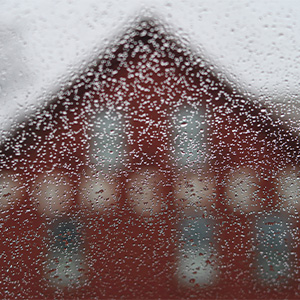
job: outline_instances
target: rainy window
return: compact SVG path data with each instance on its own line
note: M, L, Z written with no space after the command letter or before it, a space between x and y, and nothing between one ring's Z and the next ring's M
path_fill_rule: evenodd
M217 1L145 1L141 3L129 0L121 6L115 1L88 1L70 2L17 4L4 1L1 13L0 48L0 102L0 240L0 299L299 299L300 183L299 92L299 43L298 39L300 10L295 3L275 3L263 4L256 0L244 5L235 0Z

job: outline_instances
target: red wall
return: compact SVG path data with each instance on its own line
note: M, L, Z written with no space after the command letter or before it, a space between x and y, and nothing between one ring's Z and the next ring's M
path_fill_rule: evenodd
M254 275L256 254L255 249L256 220L260 214L275 211L279 201L276 191L275 179L281 166L294 163L276 135L276 127L264 120L251 104L243 104L242 99L202 69L190 67L193 71L181 70L173 60L160 54L141 50L123 66L113 65L103 81L92 79L93 84L75 84L68 94L42 112L39 118L29 122L24 129L25 143L18 156L14 150L4 152L7 156L7 168L21 175L17 178L23 187L21 196L2 223L2 227L1 296L27 298L55 297L110 298L185 298L191 296L198 298L250 298L295 297L297 293L297 278L287 284L272 287L263 285ZM200 176L210 176L215 186L214 204L195 209L197 214L214 222L214 241L212 246L218 255L211 259L217 262L219 278L213 285L205 287L181 286L176 276L178 247L180 249L180 221L191 216L177 201L175 187L179 178L194 172ZM40 212L34 199L34 189L39 175L51 169L58 170L67 176L70 182L71 199L67 209L58 220L69 219L77 226L82 241L78 249L84 258L82 267L83 281L78 288L52 288L45 278L45 270L52 240L50 233L57 219ZM90 155L89 128L90 118L100 108L109 104L123 113L126 125L125 132L127 153L125 163L110 175L116 186L116 202L102 211L93 210L82 202L80 194L80 183L85 173L94 168ZM174 111L186 104L206 110L208 127L207 160L195 171L179 167L174 161L172 123L171 118ZM260 177L258 211L250 213L235 212L226 200L226 183L231 171L241 166L250 168ZM162 201L161 210L152 216L143 217L135 212L128 198L128 192L134 174L149 167L157 172L158 191ZM221 89L229 97L219 97ZM292 251L297 252L296 241L292 246ZM297 231L296 222L292 227ZM297 269L296 261L293 266Z

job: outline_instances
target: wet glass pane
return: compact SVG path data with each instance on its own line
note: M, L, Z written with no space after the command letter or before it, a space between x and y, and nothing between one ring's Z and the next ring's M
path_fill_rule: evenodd
M0 299L299 299L300 263L300 227L299 50L300 6L294 1L241 2L236 0L187 1L93 1L33 1L26 3L4 0L0 12L0 231Z

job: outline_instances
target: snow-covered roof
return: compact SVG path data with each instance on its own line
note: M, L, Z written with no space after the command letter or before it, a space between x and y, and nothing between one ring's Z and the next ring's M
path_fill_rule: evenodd
M84 62L89 62L100 50L105 48L130 26L138 16L155 15L187 46L197 52L202 53L233 81L238 82L241 87L253 94L259 99L266 102L283 117L294 118L294 127L298 127L298 104L300 69L299 59L300 39L298 34L300 27L300 5L293 1L246 1L230 0L222 1L212 0L208 1L188 0L183 1L151 0L124 0L121 5L116 1L98 1L92 0L72 2L58 1L41 1L33 0L28 2L6 1L2 7L1 18L3 25L0 34L2 38L2 50L0 56L3 66L0 81L1 90L0 101L0 119L1 137L5 136L24 116L29 115L40 105L49 99L50 94L80 69ZM280 104L283 98L285 105Z

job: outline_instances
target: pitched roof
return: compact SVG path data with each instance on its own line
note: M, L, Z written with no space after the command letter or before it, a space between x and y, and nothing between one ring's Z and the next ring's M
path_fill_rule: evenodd
M5 116L0 117L0 121L2 129L0 132L0 142L2 142L20 128L25 126L28 121L33 119L37 114L41 114L43 110L47 108L52 103L62 98L65 93L89 77L88 81L93 76L89 75L98 68L97 72L106 72L110 69L107 68L116 52L121 52L124 50L134 47L135 40L138 38L146 39L146 36L140 38L141 30L146 29L148 38L152 33L162 36L174 45L174 49L179 50L182 57L190 57L190 61L194 61L194 66L200 64L206 73L208 69L214 70L220 75L220 79L225 80L226 75L216 69L215 65L210 62L206 59L207 55L200 53L197 54L180 42L180 36L176 35L172 31L167 29L167 24L165 24L158 18L151 14L150 18L146 13L146 16L137 17L136 19L128 23L117 36L112 37L111 41L104 49L103 47L95 49L89 59L84 58L81 62L74 66L71 72L68 72L62 77L57 80L56 85L42 91L40 95L32 95L33 99L28 102L33 105L24 105L19 104L18 107L6 108L9 110L4 113L13 116L7 119ZM122 59L118 62L122 63ZM126 57L123 58L126 62Z
M206 82L202 87L205 92L214 96L216 88L220 90L218 96L222 99L219 103L226 101L238 106L239 113L241 117L249 115L258 116L265 125L266 128L274 128L270 131L280 131L282 136L292 144L296 141L297 146L293 151L298 153L299 149L298 145L299 141L295 134L284 128L282 120L271 117L272 114L264 108L262 104L244 95L235 82L230 82L225 74L221 72L200 54L196 53L182 45L178 37L168 31L164 25L156 18L140 18L128 27L119 38L87 63L82 64L80 70L70 78L66 77L65 81L59 85L58 89L46 98L43 95L42 99L47 99L42 105L36 108L35 112L28 115L23 118L9 135L3 136L2 143L4 152L18 143L22 143L23 147L27 146L24 141L24 132L30 128L34 129L37 123L50 113L54 114L59 109L59 105L67 99L74 101L86 93L91 93L92 88L96 81L103 80L113 74L117 67L127 68L127 58L134 55L136 50L147 45L151 50L160 49L173 59L180 56L181 60L176 64L181 73L195 83L201 82L201 76L205 76L205 80L210 80L210 83ZM27 138L25 140L31 140Z

